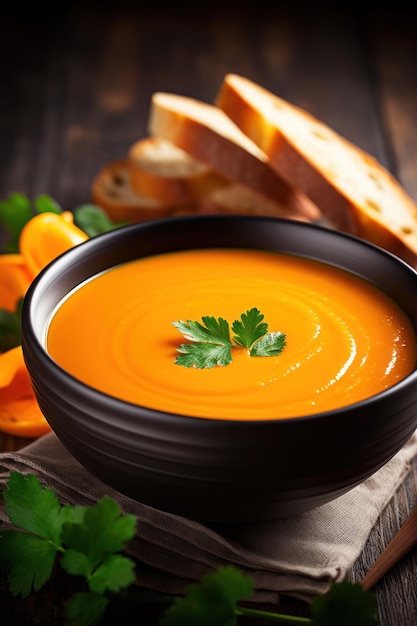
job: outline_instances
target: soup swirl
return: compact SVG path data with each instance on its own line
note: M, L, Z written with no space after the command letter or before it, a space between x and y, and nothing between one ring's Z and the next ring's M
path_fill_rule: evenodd
M132 261L96 276L73 291L59 306L51 319L46 339L48 352L64 369L83 382L109 395L154 409L198 417L229 419L279 419L319 413L354 403L389 388L412 371L416 363L416 337L409 319L387 295L361 278L323 263L285 254L252 250L224 249L177 251ZM208 369L187 368L175 364L178 346L185 341L171 322L181 320L200 320L204 316L222 317L231 323L253 306L262 312L270 330L286 333L286 346L279 356L250 357L246 348L233 348L233 362L227 366Z

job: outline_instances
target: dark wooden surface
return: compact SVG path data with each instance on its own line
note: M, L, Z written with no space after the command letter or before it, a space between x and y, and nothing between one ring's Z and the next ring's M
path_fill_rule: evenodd
M32 197L43 192L52 195L66 210L90 200L91 179L108 162L123 158L133 143L145 135L150 96L156 90L180 93L212 102L226 72L241 73L313 113L378 158L400 181L412 197L417 200L417 13L396 3L395 8L367 5L358 10L312 5L308 9L298 4L293 11L276 2L272 8L260 1L234 10L233 3L212 4L190 11L175 4L145 9L139 1L135 6L114 2L115 8L66 2L46 8L39 4L29 9L19 4L6 6L0 19L0 199L17 190ZM381 626L412 626L417 624L417 552L413 551L376 586ZM410 474L377 523L362 554L350 574L358 582L408 516L417 502L417 463L413 464ZM0 434L0 449L18 449L27 442ZM2 623L16 624L9 603L3 597ZM54 623L51 618L42 620L32 606L30 623Z

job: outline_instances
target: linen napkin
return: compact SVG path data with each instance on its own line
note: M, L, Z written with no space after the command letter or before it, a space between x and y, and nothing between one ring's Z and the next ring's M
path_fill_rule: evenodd
M231 524L220 526L207 525L146 506L120 494L96 479L69 454L53 433L44 436L18 452L0 453L0 489L3 490L12 470L27 474L35 474L44 486L53 488L62 504L92 505L105 494L117 501L123 512L134 514L138 521L136 537L128 545L127 553L137 560L137 574L142 586L161 592L181 594L191 582L198 580L211 569L230 563L252 577L254 585L253 601L276 602L281 593L305 600L327 591L330 583L342 580L361 552L370 532L382 510L389 501L404 478L417 451L417 431L393 459L366 481L333 501L301 515L272 522L260 523ZM3 506L0 510L0 527L9 525Z

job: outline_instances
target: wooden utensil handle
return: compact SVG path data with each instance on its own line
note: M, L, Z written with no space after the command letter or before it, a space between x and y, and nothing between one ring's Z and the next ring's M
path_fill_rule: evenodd
M365 591L370 589L395 565L417 544L417 509L415 509L408 519L400 529L368 572L361 581L361 585Z

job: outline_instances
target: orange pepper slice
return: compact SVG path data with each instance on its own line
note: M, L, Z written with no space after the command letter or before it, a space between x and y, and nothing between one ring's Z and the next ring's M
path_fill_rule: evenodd
M85 241L89 238L87 234L76 226L73 222L73 217L71 212L67 211L60 214L44 212L36 215L26 223L21 232L19 239L19 248L25 262L27 269L35 276L47 265L59 255L73 247Z
M22 229L19 240L20 254L12 254L0 255L0 308L15 312L18 300L25 294L32 280L45 266L62 253L89 239L88 235L73 223L73 214L67 211L60 214L50 213L41 213L33 217ZM12 435L33 438L49 433L51 429L39 408L24 361L21 345L0 354L0 430Z
M21 346L17 347L0 354L0 429L11 435L33 438L41 436L52 430L40 410L32 388L29 375L24 362Z
M33 278L31 274L27 269L23 256L20 254L2 254L0 257L0 308L12 312L16 311L16 305L19 299L24 296Z

